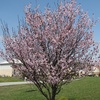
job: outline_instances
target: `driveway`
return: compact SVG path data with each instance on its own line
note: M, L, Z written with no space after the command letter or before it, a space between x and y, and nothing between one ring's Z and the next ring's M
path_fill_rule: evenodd
M27 84L31 84L32 82L27 81L25 82L2 82L1 81L0 86L4 86L15 85Z

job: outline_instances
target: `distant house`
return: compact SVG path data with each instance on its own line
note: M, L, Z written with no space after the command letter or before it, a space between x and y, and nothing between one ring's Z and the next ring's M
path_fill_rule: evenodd
M92 71L94 75L98 77L100 74L100 66L95 66L97 67L93 67L93 71Z
M100 66L96 66L92 67L90 70L86 69L88 70L84 69L86 70L82 69L84 70L79 70L79 71L78 74L79 72L79 77L86 76L84 75L91 76L98 76L96 77L100 76Z
M1 63L0 61L0 76L11 76L9 77L13 76L17 76L19 73L19 71L15 68L12 67L12 62L10 63L6 61L2 61ZM21 64L21 62L17 61L16 62L17 64Z

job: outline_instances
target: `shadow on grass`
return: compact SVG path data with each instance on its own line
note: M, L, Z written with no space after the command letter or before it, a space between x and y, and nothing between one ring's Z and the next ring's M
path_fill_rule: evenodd
M34 89L25 91L26 92L31 92L36 91L38 90L32 90Z

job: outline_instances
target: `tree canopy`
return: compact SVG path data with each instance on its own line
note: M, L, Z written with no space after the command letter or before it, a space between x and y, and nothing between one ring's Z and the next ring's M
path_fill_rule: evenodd
M78 71L82 68L86 68L90 67L89 65L93 64L95 56L97 55L98 51L98 46L93 39L93 25L96 23L91 19L90 19L87 12L82 11L79 5L77 5L75 0L72 0L68 2L61 2L58 6L56 10L52 11L51 9L47 8L44 13L39 11L39 9L36 9L32 10L30 6L26 6L25 11L25 19L26 23L19 26L19 29L17 33L13 32L13 35L11 35L7 26L3 26L4 38L4 43L5 51L1 51L1 56L5 58L8 61L15 61L12 59L16 59L20 61L21 61L22 65L20 66L13 62L13 66L15 66L29 79L35 84L40 91L46 98L48 100L55 100L55 96L59 93L63 84L70 82L73 77L76 76Z

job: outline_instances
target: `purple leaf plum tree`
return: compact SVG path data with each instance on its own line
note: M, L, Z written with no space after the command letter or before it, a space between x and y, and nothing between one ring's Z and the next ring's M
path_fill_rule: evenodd
M12 64L17 67L25 76L35 84L44 97L48 100L55 100L56 95L61 91L61 87L66 83L71 82L72 78L76 76L78 71L82 68L87 68L94 62L95 56L98 52L98 46L93 39L93 26L96 22L89 18L88 13L81 10L80 6L76 4L76 0L72 0L68 2L61 2L55 10L53 12L51 9L47 8L44 13L39 11L39 9L37 9L31 10L30 6L26 6L25 11L25 19L26 23L21 25L20 26L17 33L13 32L13 36L12 33L11 35L8 28L5 24L3 28L4 37L4 41L3 41L5 49L4 51L1 51L1 56L7 60L8 61L14 61L13 58L18 60L22 63L19 67L16 63Z

